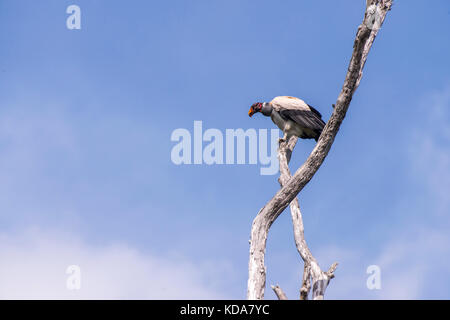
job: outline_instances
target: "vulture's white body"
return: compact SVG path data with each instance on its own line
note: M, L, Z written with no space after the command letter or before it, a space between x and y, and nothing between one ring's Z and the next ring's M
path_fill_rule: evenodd
M269 103L272 107L272 112L270 116L272 120L285 134L284 140L293 135L303 138L313 138L317 139L324 126L320 113L300 99L288 96L280 96L275 98Z
M307 111L311 111L311 110L308 104L307 104L302 100L298 98L289 96L279 96L275 98L270 102L275 110L279 111L283 109L300 110Z

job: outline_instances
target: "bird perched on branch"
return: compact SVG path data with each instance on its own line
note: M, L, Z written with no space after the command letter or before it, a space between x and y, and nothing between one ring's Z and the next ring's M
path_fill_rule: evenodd
M325 125L320 113L315 109L307 104L303 100L290 96L279 96L268 102L257 102L252 105L248 113L250 117L259 112L266 116L270 116L272 120L283 132L285 136L279 141L289 141L290 137L294 135L303 139L314 139L317 141Z

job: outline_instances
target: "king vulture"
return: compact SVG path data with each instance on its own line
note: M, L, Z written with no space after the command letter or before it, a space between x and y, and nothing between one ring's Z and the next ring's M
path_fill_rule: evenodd
M252 105L248 113L250 117L259 112L266 116L270 116L272 120L284 134L282 141L289 141L289 138L294 135L303 139L314 139L317 141L325 125L320 113L302 100L291 96L279 96L268 102L257 102Z

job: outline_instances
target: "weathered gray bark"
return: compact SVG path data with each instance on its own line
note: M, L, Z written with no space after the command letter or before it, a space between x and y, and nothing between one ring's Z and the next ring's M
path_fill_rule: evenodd
M359 84L366 59L378 31L392 5L392 0L367 0L363 23L359 26L354 43L352 55L343 87L339 95L332 114L325 127L315 147L306 161L295 173L291 178L287 180L281 176L280 181L282 188L275 195L259 212L255 218L252 225L250 245L249 272L247 295L247 299L263 299L266 279L266 269L264 263L265 250L268 232L272 224L290 203L295 202L290 212L297 212L292 214L296 236L300 240L296 246L305 262L305 272L301 292L303 298L307 297L310 285L308 273L313 280L313 298L321 299L329 281L326 277L332 277L335 265L330 268L329 274L322 272L315 261L307 248L303 233L303 226L296 196L312 178L320 167L328 153L347 111L353 95ZM291 158L289 150L285 160ZM283 165L280 160L280 174Z
M330 280L334 277L334 272L338 263L334 263L327 272L322 271L317 261L312 254L307 244L305 239L303 222L298 200L297 197L290 203L290 208L293 225L294 237L297 249L304 263L304 271L301 290L300 288L300 300L307 300L311 286L311 279L313 291L312 297L316 300L323 299L325 292ZM298 138L294 136L292 136L289 142L283 142L279 144L278 155L280 167L280 175L279 182L282 187L288 182L291 176L288 164L292 153Z

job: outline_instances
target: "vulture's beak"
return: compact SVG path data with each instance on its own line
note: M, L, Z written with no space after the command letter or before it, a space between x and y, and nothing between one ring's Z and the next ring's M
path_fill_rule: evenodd
M255 112L253 108L252 106L248 112L249 117L253 117L252 116Z

